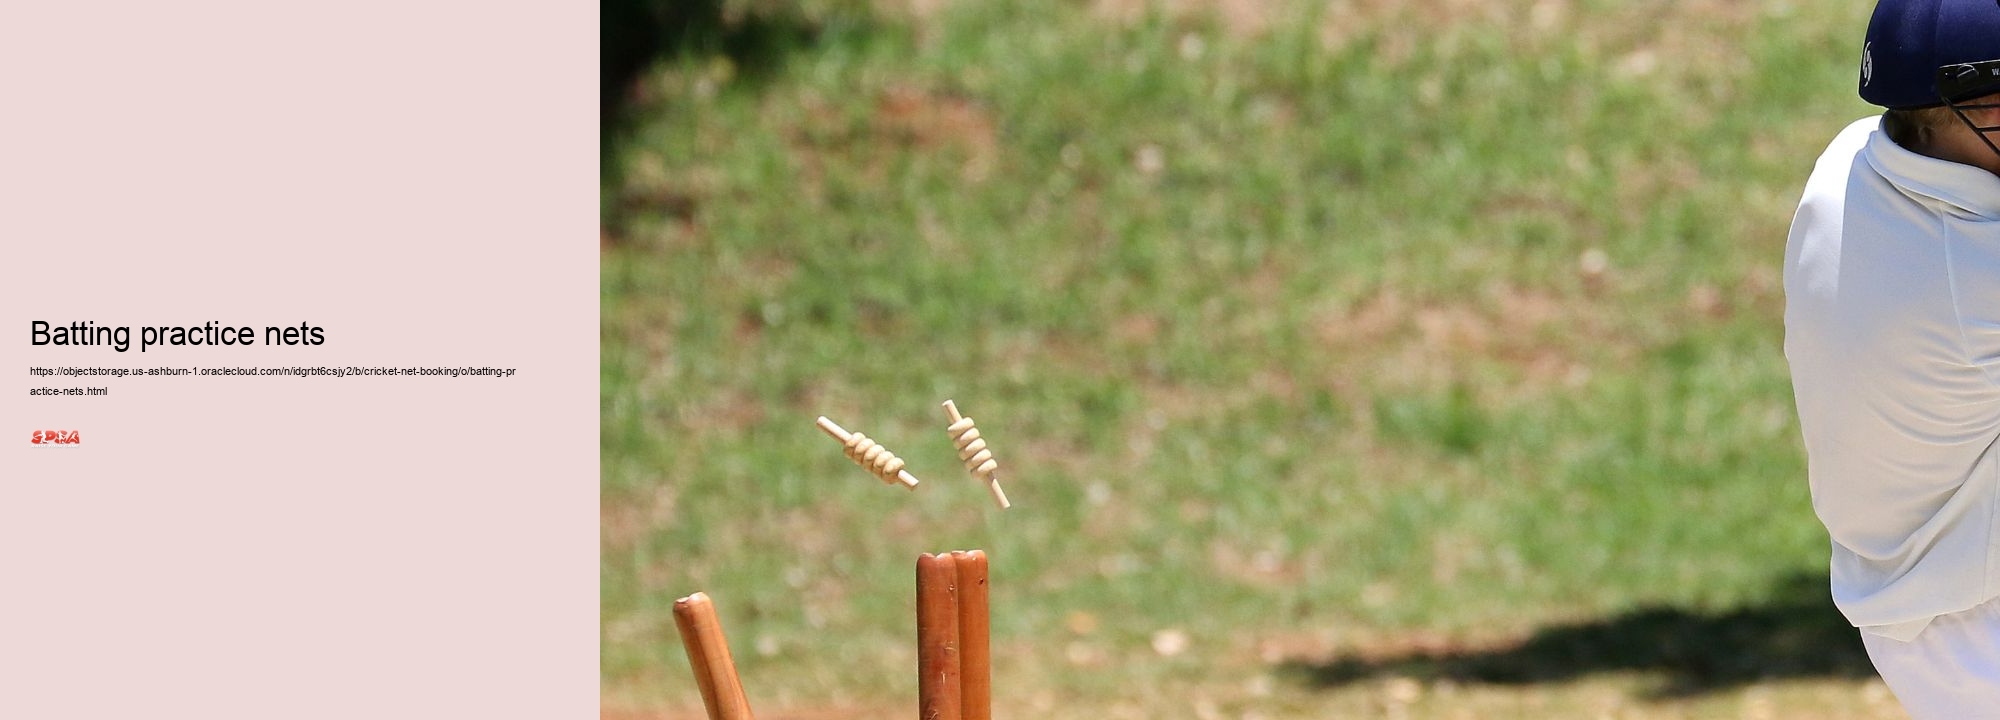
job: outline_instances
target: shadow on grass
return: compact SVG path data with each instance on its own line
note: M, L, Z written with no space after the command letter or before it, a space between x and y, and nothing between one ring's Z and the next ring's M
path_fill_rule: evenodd
M673 58L728 58L738 81L762 82L776 75L790 54L816 47L829 32L829 21L845 32L864 32L872 28L872 18L854 10L822 17L810 16L788 2L766 2L743 11L729 12L723 0L602 0L600 7L600 111L601 147L607 156L633 118L636 82L656 63Z
M1718 614L1671 607L1648 607L1598 621L1545 627L1517 645L1488 650L1424 652L1381 658L1337 657L1326 661L1290 663L1285 669L1313 687L1333 688L1382 676L1506 685L1566 682L1596 673L1636 672L1660 675L1663 683L1648 695L1655 700L1694 696L1767 680L1824 678L1861 679L1875 676L1858 634L1830 603L1825 575L1797 574L1782 581L1769 602Z
M654 62L680 56L719 56L728 58L742 77L753 79L769 78L780 65L788 52L812 46L824 31L823 26L785 3L764 3L751 12L727 13L723 0L602 0L600 8L600 82L601 122L608 128L621 121L632 99L633 84Z
M733 82L760 84L778 75L789 55L818 47L832 30L861 35L873 29L872 18L856 9L822 17L809 16L794 3L777 0L731 12L723 0L602 0L600 6L600 188L611 193L621 175L619 147L633 141L633 130L647 116L677 111L670 103L644 100L640 79L657 63L677 58L727 58ZM692 212L685 197L607 196L602 219L608 236L621 236L625 218L635 213L661 213L683 217Z

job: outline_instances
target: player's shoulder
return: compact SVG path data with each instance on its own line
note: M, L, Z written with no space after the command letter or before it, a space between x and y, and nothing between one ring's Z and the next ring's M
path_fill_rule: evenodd
M1836 135L1822 154L1820 162L1824 163L1834 159L1844 165L1867 146L1872 136L1880 130L1881 118L1878 114L1852 121Z
M1850 123L1837 134L1818 158L1805 188L1805 201L1828 195L1838 196L1844 194L1848 178L1873 138L1880 130L1880 115L1861 118Z
M1836 136L1835 143L1848 142L1865 142L1870 134L1880 129L1882 115L1876 114L1856 119L1850 123Z

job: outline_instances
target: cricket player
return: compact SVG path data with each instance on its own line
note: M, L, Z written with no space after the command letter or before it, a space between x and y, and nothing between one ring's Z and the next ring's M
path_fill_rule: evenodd
M2000 718L2000 454L2000 232L2000 38L2000 0L1881 0L1861 44L1859 95L1886 112L1851 124L1832 141L1810 176L1791 229L1785 259L1785 342L1806 449L1813 506L1831 537L1831 589L1834 602L1860 633L1871 661L1908 712L1918 720Z

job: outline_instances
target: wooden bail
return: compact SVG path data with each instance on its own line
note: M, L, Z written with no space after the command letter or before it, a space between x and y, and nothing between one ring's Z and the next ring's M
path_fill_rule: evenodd
M999 481L997 473L998 464L972 419L961 414L954 401L948 399L942 403L949 424L947 430L968 472L976 479L984 482L997 507L1003 510L1008 509L1011 505Z
M961 720L991 720L990 611L988 596L988 561L984 551L976 550L952 552L956 564L961 685Z
M856 463L879 477L883 482L891 484L900 483L907 489L914 490L920 481L903 469L906 463L877 442L858 432L851 433L827 417L819 416L815 424L825 433L843 444L847 456Z
M961 720L961 669L956 562L950 553L936 555L921 554L917 562L917 616L920 720Z
M710 720L754 720L712 601L703 593L697 592L674 603L674 616L694 673L697 684Z

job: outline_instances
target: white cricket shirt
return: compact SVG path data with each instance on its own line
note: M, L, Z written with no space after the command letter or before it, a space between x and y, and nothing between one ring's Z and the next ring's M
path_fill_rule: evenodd
M1873 117L1852 123L1837 136L1815 165L1791 228L1785 260L1785 344L1805 443L1813 506L1832 537L1831 584L1835 604L1857 627L1900 640L1914 639L1934 616L1962 611L2000 595L2000 534L1995 533L2000 471L1993 449L2000 430L2000 232L2000 178L1978 168L1923 156L1894 144Z

